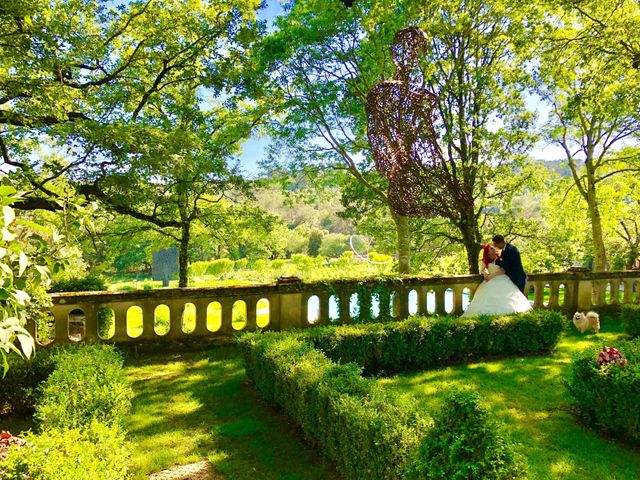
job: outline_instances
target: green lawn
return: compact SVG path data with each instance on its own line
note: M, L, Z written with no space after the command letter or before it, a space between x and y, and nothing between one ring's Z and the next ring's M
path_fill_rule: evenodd
M520 451L528 460L530 479L552 479L583 480L599 478L628 480L640 478L640 449L633 449L616 442L602 438L592 431L576 424L569 410L569 400L562 382L562 374L567 371L573 353L593 344L604 342L611 345L624 336L618 323L603 319L603 335L570 335L562 339L556 354L536 357L517 358L445 368L431 371L400 375L379 380L384 385L414 394L429 413L440 406L442 389L449 386L458 386L462 388L476 388L483 396L500 419L506 422Z
M196 353L155 355L127 361L126 371L134 389L133 410L127 421L128 437L131 444L133 479L142 480L150 472L207 458L212 462L217 473L216 479L242 479L305 480L338 478L333 468L323 464L318 453L309 448L284 414L265 403L247 382L241 358L236 347L219 347L208 351Z

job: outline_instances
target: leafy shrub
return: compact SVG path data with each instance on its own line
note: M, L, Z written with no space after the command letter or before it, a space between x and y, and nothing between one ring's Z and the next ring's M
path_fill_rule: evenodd
M640 338L618 343L615 347L627 358L627 366L609 365L599 366L597 358L601 348L589 348L575 355L573 362L565 383L574 403L576 415L586 424L623 439L640 440L640 403L637 398L640 387Z
M410 453L416 450L425 434L427 420L422 417L413 399L389 392L360 376L360 369L354 364L336 365L320 351L292 335L272 334L247 334L240 339L248 376L253 379L258 389L267 399L280 405L301 428L306 438L322 450L349 479L377 479L400 478Z
M57 355L55 368L42 387L42 398L36 407L36 417L40 422L43 429L70 427L74 428L85 426L96 420L109 426L119 425L129 410L132 393L122 369L122 357L114 347L109 345L96 344L92 345L82 345L69 350L64 350Z
M324 261L324 257L312 257L302 254L294 254L291 259L294 265L299 269L303 271L311 270L311 268L318 267L322 265Z
M442 409L435 417L435 426L429 433L420 448L417 456L410 466L404 478L410 480L446 479L451 480L502 480L524 478L525 471L522 460L516 455L514 448L505 438L505 426L497 422L486 407L481 404L479 396L473 392L454 391L448 393Z
M236 260L234 266L235 270L242 270L247 268L248 264L248 259L246 258L241 258L243 259Z
M107 290L107 286L102 278L90 275L83 278L75 278L57 281L52 284L49 289L50 292L71 292L94 291L102 291Z
M252 268L255 270L259 271L263 270L268 267L268 263L266 260L262 259L258 259L253 262L252 263Z
M284 267L286 263L286 260L282 259L278 259L271 261L271 263L270 268L274 270L282 270Z
M0 410L9 408L13 414L22 414L32 412L39 398L39 387L49 376L53 372L55 365L55 356L52 351L40 348L30 360L16 357L5 377L0 379Z
M621 309L624 331L631 336L634 337L640 336L640 305L634 304L623 304Z
M117 427L109 427L93 421L85 429L49 429L38 435L31 434L27 435L28 446L10 448L7 458L0 462L0 472L4 471L3 480L123 480L127 478L126 464L128 455L123 436Z
M432 317L426 318L414 317L402 322L381 323L334 327L317 327L300 334L335 361L344 363L353 362L363 367L367 372L388 371L401 371L409 369L427 369L451 363L464 362L489 357L552 352L557 344L564 326L564 317L558 312L543 310L534 310L525 314L468 318L450 317Z
M208 263L206 270L206 274L217 276L233 271L235 263L233 260L226 258L215 260Z
M189 264L188 269L188 276L191 278L204 276L206 273L207 266L209 262L203 261L196 261L198 262L193 262Z

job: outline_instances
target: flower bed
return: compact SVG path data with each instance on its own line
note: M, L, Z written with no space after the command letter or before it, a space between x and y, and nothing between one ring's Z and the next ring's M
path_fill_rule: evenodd
M349 479L441 478L428 472L437 464L441 473L449 478L488 479L520 478L522 470L511 445L504 439L503 426L497 424L475 396L468 393L448 394L444 409L433 421L427 413L418 411L413 398L384 390L360 374L364 365L370 374L379 369L431 368L449 362L482 358L486 356L545 352L554 349L565 322L560 314L533 312L525 315L472 319L424 318L395 323L309 329L303 332L260 333L246 334L240 338L247 373L263 396L282 407L302 430L306 438L320 448Z
M640 441L640 338L630 341L620 342L615 348L608 346L595 350L590 348L576 355L566 381L566 385L573 400L576 414L583 422L618 438L635 441Z

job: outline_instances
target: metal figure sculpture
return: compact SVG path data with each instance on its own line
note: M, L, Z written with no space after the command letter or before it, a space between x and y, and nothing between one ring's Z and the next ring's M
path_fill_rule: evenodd
M368 120L368 136L377 170L388 180L388 199L395 213L405 216L424 216L430 214L425 195L427 191L433 191L435 169L442 164L442 155L438 145L435 126L438 97L412 78L420 56L426 49L428 40L427 35L416 26L398 31L395 35L391 51L396 70L393 80L378 82L368 94L366 108Z

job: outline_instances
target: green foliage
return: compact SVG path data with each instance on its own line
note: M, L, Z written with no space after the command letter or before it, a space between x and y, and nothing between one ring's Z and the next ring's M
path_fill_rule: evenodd
M597 362L597 356L602 347L596 349L590 348L575 355L571 368L566 378L565 384L574 403L576 415L586 424L604 431L610 435L636 442L640 441L640 402L638 402L638 394L640 387L640 338L629 341L624 341L614 345L627 359L627 365L622 367L617 365L599 366Z
M52 283L48 290L51 292L72 292L95 291L102 291L107 290L107 286L105 282L101 277L90 275L83 278L75 278L57 281Z
M452 390L447 394L443 407L435 417L435 427L431 430L422 444L416 457L403 478L409 480L445 479L450 480L505 480L525 478L525 471L522 460L515 454L513 445L506 440L506 427L495 420L487 407L482 404L477 393Z
M189 276L193 278L194 277L207 275L216 276L220 276L233 271L234 270L235 262L230 259L224 258L211 261L201 261L192 263L189 267Z
M236 260L234 265L234 269L237 270L242 270L247 268L248 264L248 259L246 258L241 258L243 259Z
M333 327L318 327L306 330L301 335L335 361L342 363L353 362L363 367L366 372L372 373L380 371L403 371L417 369L428 369L452 363L474 361L488 357L544 353L552 351L556 346L565 325L564 317L558 312L543 310L534 310L524 314L501 316L483 316L471 318L445 317L411 318L402 322L380 323Z
M0 461L0 472L4 471L3 480L124 480L128 478L127 471L128 454L123 433L115 426L109 427L94 421L82 429L51 428L38 435L29 434L24 438L28 442L27 446L10 448L7 458Z
M323 240L323 234L319 231L315 230L311 232L309 240L307 252L310 257L317 257L319 253Z
M54 370L56 356L53 351L45 349L39 349L31 359L17 358L12 364L6 376L0 380L0 412L8 409L15 414L25 414L33 411L41 395L40 386Z
M359 368L352 364L338 365L329 360L323 353L291 335L267 334L248 334L240 340L248 376L252 378L260 392L269 400L281 406L302 430L308 440L320 447L323 453L337 464L337 468L349 479L379 479L400 478L409 454L417 448L425 432L427 421L419 412L411 398L387 393L372 382L361 377Z
M83 345L76 348L62 351L56 359L56 367L42 387L42 398L36 407L36 417L44 430L51 428L80 428L88 425L95 420L109 426L120 426L130 407L131 389L122 370L122 359L115 347L96 343L95 345Z
M633 337L640 336L640 305L634 304L623 304L621 308L621 313L624 329L627 334Z

